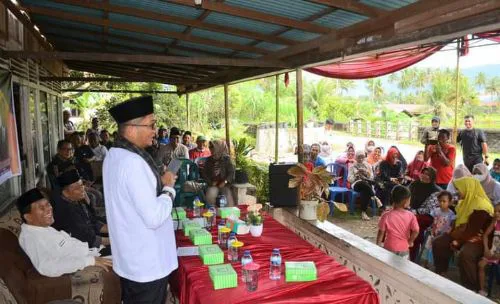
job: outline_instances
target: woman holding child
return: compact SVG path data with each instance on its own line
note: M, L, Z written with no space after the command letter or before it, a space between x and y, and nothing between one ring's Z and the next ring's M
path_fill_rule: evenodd
M454 251L458 251L458 263L462 285L467 288L475 291L479 290L478 273L478 263L482 257L484 252L483 245L483 235L492 221L493 211L493 206L485 193L478 180L471 177L459 178L453 182L454 187L457 191L460 199L456 208L456 220L455 225L449 234L444 234L436 238L432 243L432 249L435 267L438 274L444 274L448 269L449 260Z

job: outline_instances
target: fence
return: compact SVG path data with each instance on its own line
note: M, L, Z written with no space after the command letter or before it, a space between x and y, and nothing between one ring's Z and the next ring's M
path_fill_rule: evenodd
M350 121L348 125L348 132L354 135L367 137L372 138L370 137L383 138L397 140L410 140L410 141L419 139L419 126L418 122L411 121L407 122L400 122L394 123L386 121L378 121L374 122L357 120L358 121Z

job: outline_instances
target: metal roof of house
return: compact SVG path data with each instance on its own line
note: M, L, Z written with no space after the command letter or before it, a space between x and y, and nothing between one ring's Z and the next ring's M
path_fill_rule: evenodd
M195 5L195 0L108 0L90 1L68 0L17 0L19 12L24 10L55 50L50 58L63 59L68 67L72 69L137 80L156 81L177 85L188 91L256 76L339 59L348 55L442 35L448 35L474 27L499 25L499 5L491 1L481 0L468 1L462 0L419 1L409 0L203 0L201 6ZM118 54L116 60L106 61L98 58L99 53ZM90 56L71 56L70 52L95 54L95 60ZM23 55L41 59L48 55L29 53ZM149 55L168 56L155 63ZM119 54L137 55L122 58ZM8 0L1 0L12 7Z

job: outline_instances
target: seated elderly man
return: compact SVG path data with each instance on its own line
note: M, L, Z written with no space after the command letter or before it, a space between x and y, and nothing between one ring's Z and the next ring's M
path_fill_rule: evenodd
M53 193L52 202L54 210L54 217L55 221L52 226L58 230L63 230L68 233L73 237L83 242L87 242L88 246L98 248L102 245L110 246L109 237L102 237L101 234L108 234L108 226L96 217L95 211L91 205L82 180L77 170L73 169L67 171L60 175L57 179L62 191ZM104 248L99 252L105 256L110 254L109 248Z
M176 158L179 159L189 159L189 152L188 148L181 143L180 142L181 137L181 133L179 129L173 126L170 131L169 143L165 145L160 145L159 149L156 155L156 159L165 165L168 165L172 159Z
M66 232L58 231L50 226L54 221L52 210L52 206L39 189L34 188L23 194L17 201L17 206L20 212L23 222L19 238L20 245L30 259L32 263L39 273L45 276L52 277L57 277L68 273L72 273L82 269L88 266L98 266L107 271L112 267L112 261L108 259L99 257L98 248L89 248L88 244L71 237Z
M75 166L74 153L74 149L70 141L66 140L60 140L57 145L57 153L50 162L47 167L47 172L50 180L53 187L57 188L56 177L58 176L69 168Z

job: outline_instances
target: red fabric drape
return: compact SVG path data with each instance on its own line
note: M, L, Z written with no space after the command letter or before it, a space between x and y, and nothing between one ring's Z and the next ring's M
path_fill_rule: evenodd
M248 304L260 303L277 304L326 304L336 303L379 304L379 299L377 293L368 282L364 281L351 270L337 262L270 217L266 215L262 237L254 238L249 234L236 237L245 244L242 250L250 250L254 261L260 265L258 288L254 293L246 291L245 283L241 282L241 263L231 263L238 275L238 288L214 290L208 271L208 266L204 266L199 257L179 257L179 268L171 275L169 280L173 291L178 297L181 304L211 304L215 303ZM316 266L318 275L316 281L295 283L286 283L284 279L284 261L314 261ZM282 278L278 281L270 281L269 276L269 260L273 248L280 248L283 261ZM181 233L175 233L178 246L192 246L191 241ZM218 237L215 228L212 232L214 240ZM225 258L227 264L227 250L224 250Z
M327 77L343 79L361 79L377 77L398 71L414 64L428 57L441 49L443 45L418 48L413 47L401 50L387 52L378 54L375 56L364 57L318 67L306 69L309 72Z
M496 31L492 32L487 32L475 34L477 36L481 38L488 39L493 41L498 42L500 43L500 31Z

